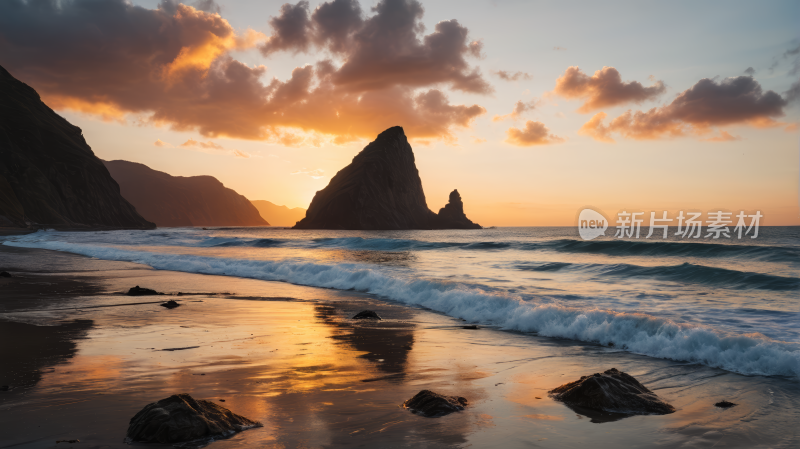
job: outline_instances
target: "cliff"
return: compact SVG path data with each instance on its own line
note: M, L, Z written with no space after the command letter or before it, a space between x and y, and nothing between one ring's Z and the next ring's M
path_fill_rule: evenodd
M196 226L269 226L268 222L261 217L258 211L248 199L229 188L212 176L203 176L181 177L154 170L145 165L121 160L103 162L119 185L123 197L132 203L145 218L163 227Z
M265 200L252 200L251 202L256 208L263 219L267 221L273 226L289 227L294 226L297 222L305 217L306 209L300 208L289 208L286 206L280 206Z
M80 128L74 126L43 103L35 90L17 79L0 66L0 226L76 228L153 228L120 193L119 187L85 141Z
M463 229L478 226L466 219L452 219L450 210L460 210L463 216L463 205L458 197L459 204L449 208L444 220L428 209L421 181L415 162L413 151L401 127L392 127L381 133L355 157L351 163L336 174L324 189L316 193L307 211L304 219L297 223L296 229L400 230L407 229ZM464 226L468 221L471 226Z

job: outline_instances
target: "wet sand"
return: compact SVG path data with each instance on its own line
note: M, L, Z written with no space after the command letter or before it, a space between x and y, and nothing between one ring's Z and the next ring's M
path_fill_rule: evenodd
M81 448L122 447L129 419L146 404L181 392L220 403L235 412L265 424L212 444L208 447L567 447L798 447L800 391L797 380L738 375L716 369L634 355L612 348L485 328L464 330L464 321L359 294L248 279L158 271L133 263L105 261L62 253L0 246L0 268L15 276L0 282L0 384L13 387L0 393L0 447L69 447L56 440L79 439ZM547 391L563 383L613 367L630 373L679 410L671 415L623 417L572 409L547 397ZM411 414L400 405L423 388L466 397L471 403L465 411L433 420ZM169 297L129 297L121 294L135 284L169 293L202 293ZM385 319L379 322L353 321L348 318L364 309L375 310ZM177 299L183 306L168 311L157 304L167 299ZM741 405L724 411L712 405L723 398Z

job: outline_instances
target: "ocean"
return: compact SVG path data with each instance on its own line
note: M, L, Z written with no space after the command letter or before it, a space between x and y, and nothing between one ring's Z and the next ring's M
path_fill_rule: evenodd
M672 235L667 239L616 239L609 236L583 242L572 227L527 227L442 231L311 231L250 227L246 228L163 228L147 231L72 232L42 231L22 236L9 236L0 241L9 246L57 250L108 260L137 262L162 270L241 277L368 294L380 300L432 310L473 323L519 333L598 344L650 357L704 365L746 375L779 376L797 380L800 375L800 227L761 227L757 239L681 239Z

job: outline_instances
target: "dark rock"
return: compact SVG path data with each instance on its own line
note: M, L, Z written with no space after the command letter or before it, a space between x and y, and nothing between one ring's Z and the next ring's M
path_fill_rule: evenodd
M645 387L630 375L613 368L601 373L596 373L590 376L582 376L581 379L561 386L548 392L556 399L569 405L594 410L609 412L629 414L666 414L674 412L675 408L662 400L654 393Z
M173 300L170 300L166 302L161 304L159 304L163 307L170 309L172 309L180 306L181 305L177 302Z
M77 439L71 439L69 440L65 439L63 440L58 440L57 439L56 444L62 443L66 443L71 444L78 443L81 441Z
M0 162L0 225L26 227L93 228L155 228L154 224L144 219L129 202L124 199L117 184L87 144L80 128L74 126L43 103L35 90L13 76L0 66Z
M213 176L193 176L189 177L173 176L163 172L154 170L143 164L120 160L102 162L119 185L122 196L132 204L141 215L158 226L172 227L183 226L269 226L268 222L262 218L255 206L245 197L225 186Z
M470 329L474 330L479 329L479 326L477 325L465 325L467 326L462 326L463 329Z
M463 215L463 203L453 204L445 213L443 221L428 208L412 149L401 127L396 126L382 132L354 158L352 162L333 177L327 187L316 193L303 219L296 223L294 229L334 229L379 230L465 228L467 221L470 228L479 227L465 218L460 219L458 211Z
M12 386L4 385L2 386L0 386L0 391L9 391L13 389L13 387Z
M446 415L450 413L463 410L468 404L468 400L462 397L442 395L428 390L422 390L412 398L404 402L403 407L410 409L413 413L428 417L437 417Z
M136 287L130 288L126 295L131 296L144 296L157 295L161 295L161 293L151 289L146 288L142 288L137 285Z
M726 400L724 400L713 404L717 407L722 408L728 408L736 406L738 404L730 402Z
M437 216L434 227L440 229L481 229L481 226L473 222L467 218L464 212L464 206L460 195L457 190L453 190L450 194L448 204L441 208Z
M147 405L131 419L127 430L126 441L133 442L171 444L231 435L237 432L256 427L262 427L261 423L233 413L229 410L215 403L204 400L196 400L187 394L179 394Z
M360 312L351 318L354 319L376 319L380 320L382 319L376 312L368 310L365 310Z
M3 272L0 272L0 277L4 277L7 278L12 277L11 274L5 271L1 271Z

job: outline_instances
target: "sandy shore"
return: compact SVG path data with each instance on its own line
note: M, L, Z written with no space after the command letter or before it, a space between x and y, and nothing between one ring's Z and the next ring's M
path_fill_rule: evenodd
M610 348L485 328L464 330L462 321L424 310L410 308L363 295L247 279L158 271L137 264L105 261L49 251L0 247L0 270L10 271L14 277L0 280L0 385L10 385L12 390L0 392L0 447L65 447L56 440L79 439L81 448L122 447L129 419L146 404L180 392L220 402L232 411L263 422L264 426L212 443L211 447L557 447L797 447L800 393L796 380L742 376L715 369L634 355ZM546 392L562 383L613 367L630 373L679 409L672 415L619 417L572 409L549 398ZM415 416L400 406L422 388L467 397L471 405L463 412L436 419ZM175 297L183 306L170 311L159 306L162 297L129 297L120 293L135 285L172 293L200 293ZM378 322L354 322L348 318L363 309L376 310L385 320ZM724 398L741 405L723 411L712 404Z

